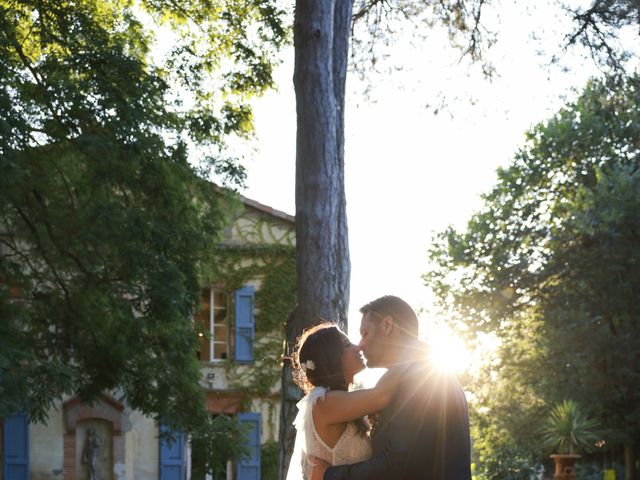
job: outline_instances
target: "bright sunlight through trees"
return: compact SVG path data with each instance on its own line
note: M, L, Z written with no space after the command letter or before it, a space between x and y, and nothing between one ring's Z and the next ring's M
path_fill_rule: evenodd
M471 353L463 340L452 332L447 326L441 324L433 326L427 333L426 340L430 348L431 359L437 369L458 374L466 370L470 367Z

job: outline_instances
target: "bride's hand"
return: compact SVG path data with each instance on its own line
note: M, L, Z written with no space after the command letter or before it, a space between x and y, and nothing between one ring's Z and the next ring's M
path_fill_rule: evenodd
M405 378L406 366L393 366L387 370L387 371L379 380L375 387L376 391L379 391L383 395L391 397L395 391L399 383Z

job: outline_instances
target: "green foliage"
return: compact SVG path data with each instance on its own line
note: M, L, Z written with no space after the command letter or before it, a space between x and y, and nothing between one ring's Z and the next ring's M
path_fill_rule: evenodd
M476 468L474 474L474 480L529 480L535 472L535 457L507 431L497 429L495 425L487 424L480 428L474 425L472 432L474 439L473 448L476 461Z
M0 0L0 358L0 417L26 408L31 419L45 421L49 407L70 394L88 401L109 390L129 405L177 429L203 433L201 437L226 441L223 428L208 423L195 353L197 345L191 318L200 295L203 268L215 260L213 253L225 223L225 213L221 198L202 177L215 172L231 185L243 184L244 170L224 152L228 136L248 137L251 130L251 113L246 100L270 87L274 53L286 39L284 13L266 1L247 1L83 0L73 2L54 0ZM155 48L170 47L165 56L154 56Z
M543 438L543 444L552 449L554 453L567 454L575 454L581 452L590 452L594 450L595 444L599 439L597 432L598 426L597 422L589 417L576 402L569 400L566 400L554 406L542 428Z
M21 0L0 2L0 113L0 152L3 157L24 149L84 137L84 143L94 156L109 148L107 139L111 136L120 144L136 144L142 134L166 133L160 141L166 157L172 155L172 147L191 145L189 157L234 182L242 181L243 169L224 153L225 138L230 135L248 136L252 127L252 114L246 100L272 86L272 73L275 52L286 42L285 13L266 0L248 3L238 0L211 3L203 0L180 1L148 0L136 3L126 0L83 0L78 2ZM154 48L160 48L164 55L153 55Z
M0 208L0 223L5 230L0 276L4 279L3 296L7 300L10 289L18 289L18 300L3 303L3 322L9 329L7 342L21 347L18 356L4 357L2 408L4 413L18 405L28 408L31 418L44 420L48 407L63 396L77 394L82 400L91 400L102 392L118 388L131 406L153 416L175 410L187 422L190 411L203 403L198 385L199 367L193 356L195 341L190 317L199 292L197 273L198 263L211 258L208 254L222 227L223 217L209 187L196 178L182 154L167 160L148 143L146 155L114 144L97 159L71 146L53 145L17 155L2 181L3 204ZM193 198L201 200L196 208Z
M276 441L271 440L261 445L261 480L277 480L278 476L278 469L279 463L278 459L279 445Z
M249 454L246 444L245 436L248 432L246 426L241 424L235 417L224 415L213 416L208 414L203 423L194 430L191 435L192 459L192 478L203 478L207 472L217 478L224 478L227 467L227 461L232 458L238 458Z
M504 360L461 378L465 384L465 389L471 391L470 411L471 434L473 441L472 455L476 466L476 480L521 479L530 479L544 455L538 438L539 432L530 426L540 424L545 413L543 400L536 394L535 383L529 383L527 375L518 365L526 348L515 346L511 349L512 358L503 353Z
M580 462L576 463L574 472L577 479L584 480L607 480L624 479L626 478L625 465L617 463L603 469L603 467L600 462L594 463L589 463L582 460Z
M504 392L532 392L519 397L520 418L540 419L541 407L569 398L585 399L595 419L608 428L603 434L609 444L620 445L640 435L640 391L636 388L640 373L636 352L640 351L640 305L634 300L640 297L640 191L640 77L634 76L590 82L580 96L548 121L533 128L527 135L528 141L509 166L499 170L497 184L484 198L485 206L469 220L466 230L459 232L451 228L439 234L430 251L432 267L424 278L437 295L443 311L472 340L486 333L501 340L497 354L478 377L470 379L469 388L478 397L473 409L490 409L492 416L487 425L507 433L518 452L532 429L523 427L517 416L503 416L513 403L501 394L493 396L482 391L482 382L505 383ZM508 473L494 462L491 466L479 464L478 468L497 476ZM485 459L491 458L491 448L502 449L498 441L486 451ZM532 453L542 460L544 451Z

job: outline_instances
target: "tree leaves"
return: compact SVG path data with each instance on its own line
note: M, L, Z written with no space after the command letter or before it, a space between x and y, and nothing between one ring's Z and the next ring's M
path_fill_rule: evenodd
M600 438L597 432L598 428L598 423L587 415L577 403L571 400L566 400L554 406L542 429L544 445L552 449L554 453L567 454L576 454L580 452L588 453L594 450L595 444Z
M225 222L223 195L202 179L209 171L196 162L201 159L232 186L242 182L245 170L224 150L227 136L247 136L253 126L247 99L270 86L274 53L286 39L283 12L264 2L145 1L138 4L127 0L85 0L74 2L21 0L0 2L0 286L2 322L0 341L0 417L26 408L32 420L46 420L48 409L57 401L71 394L89 402L105 391L117 392L131 407L189 431L204 422L204 403L191 316L200 298L200 274L214 259L214 250ZM172 35L174 54L169 61L153 56L161 35Z
M424 276L440 300L442 306L471 338L480 331L501 337L500 366L490 365L473 383L472 388L481 388L483 382L503 379L511 390L528 385L546 403L554 403L566 398L586 399L590 411L608 428L604 434L610 444L637 436L640 426L636 420L640 400L636 386L640 375L638 330L640 311L634 300L640 297L640 225L637 213L640 209L640 151L637 144L640 137L640 92L637 75L590 82L580 96L551 119L531 129L527 144L517 153L512 163L499 171L497 185L484 197L485 207L471 218L463 232L449 229L438 235L430 254L434 267ZM481 397L480 407L490 406L497 413L511 403L489 395ZM539 414L538 402L529 400L518 406L524 419ZM514 421L503 426L515 442L523 435Z

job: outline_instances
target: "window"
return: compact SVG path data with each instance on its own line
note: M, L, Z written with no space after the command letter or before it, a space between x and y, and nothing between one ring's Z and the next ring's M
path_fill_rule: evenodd
M198 351L198 358L203 361L215 362L233 358L240 363L253 363L254 319L254 287L246 284L231 295L219 288L207 288L203 290L200 310L195 319L196 330L200 341L200 347Z
M199 359L205 361L217 361L227 359L233 349L234 337L231 333L232 331L228 314L229 310L229 296L223 290L216 288L205 288L202 294L201 309L196 318L196 324L200 342Z

